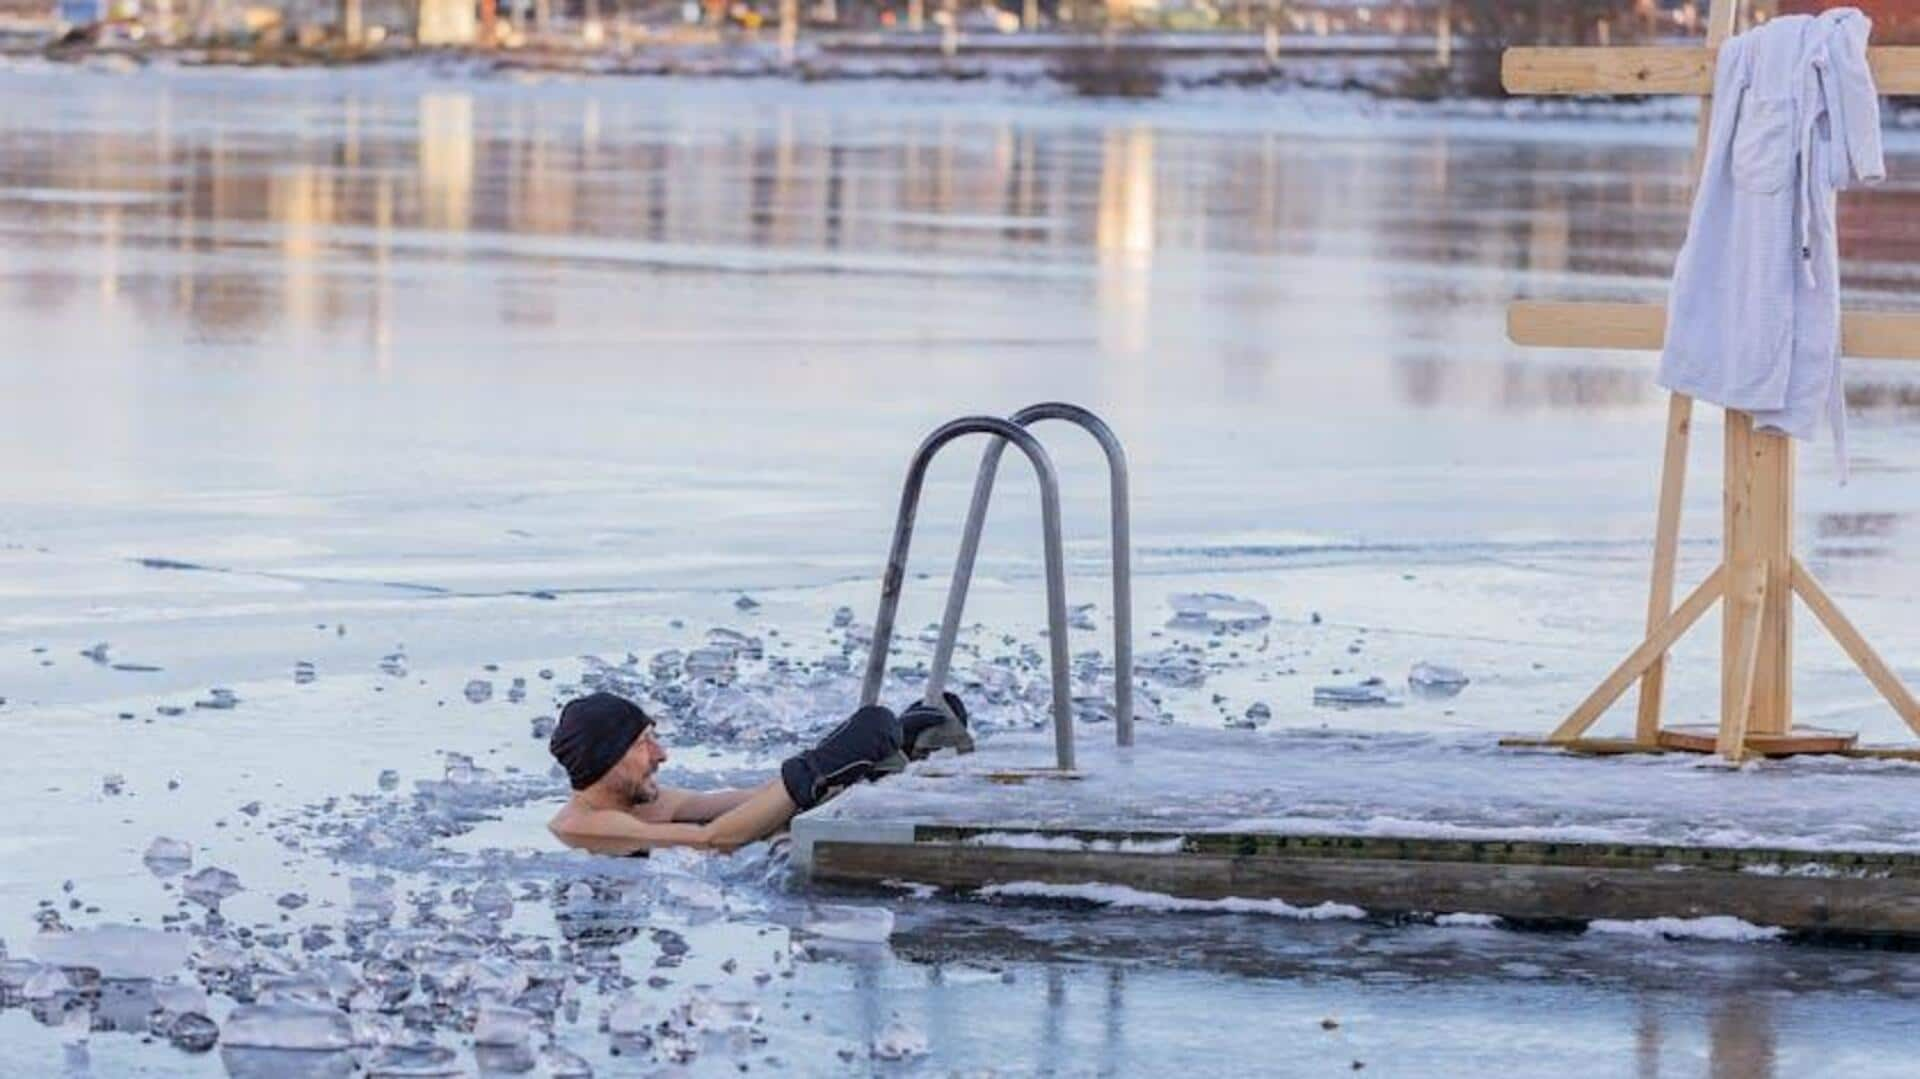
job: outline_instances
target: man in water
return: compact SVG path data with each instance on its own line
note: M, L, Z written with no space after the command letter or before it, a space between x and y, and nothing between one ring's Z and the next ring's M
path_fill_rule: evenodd
M956 696L946 693L947 711L921 701L898 716L881 705L862 706L812 748L784 761L777 776L756 788L699 792L660 786L653 777L668 755L655 737L655 723L637 704L609 693L599 692L568 702L550 739L550 751L567 773L573 794L548 827L564 845L606 854L643 854L654 847L681 846L726 852L776 833L794 816L816 806L857 781L876 778L965 735L966 709Z

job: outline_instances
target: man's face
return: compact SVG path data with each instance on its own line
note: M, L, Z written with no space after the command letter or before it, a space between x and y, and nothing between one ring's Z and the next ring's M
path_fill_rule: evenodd
M650 727L632 744L616 770L629 794L636 801L647 801L658 795L654 776L661 764L668 759L667 753L655 738L655 729Z

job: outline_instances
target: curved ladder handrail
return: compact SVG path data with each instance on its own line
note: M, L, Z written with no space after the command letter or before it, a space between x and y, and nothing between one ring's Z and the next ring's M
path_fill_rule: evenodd
M1127 464L1123 447L1109 426L1097 414L1079 406L1061 402L1047 402L1025 407L1012 415L1011 422L1023 428L1044 420L1065 420L1085 429L1099 444L1109 463L1110 483L1115 683L1116 739L1119 746L1132 746L1134 733L1129 501ZM1005 439L994 438L983 452L927 686L926 702L943 707L941 695L949 670L1000 460L1006 445Z
M948 421L928 435L914 455L903 487L861 696L862 706L877 703L885 671L918 503L927 468L935 454L946 444L965 434L980 433L996 436L995 445L1014 442L1035 466L1041 497L1052 677L1052 697L1058 766L1065 772L1074 768L1071 693L1068 664L1064 559L1062 545L1057 474L1043 446L1021 426L999 417L971 416Z

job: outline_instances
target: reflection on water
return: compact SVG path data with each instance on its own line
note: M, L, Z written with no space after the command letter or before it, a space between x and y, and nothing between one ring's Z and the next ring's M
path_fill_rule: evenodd
M416 92L357 81L344 87L148 79L133 83L75 75L0 83L1 228L10 234L0 309L12 314L131 306L145 335L261 343L320 335L370 349L380 366L394 364L395 321L408 318L408 259L467 266L460 297L441 296L469 326L551 326L582 318L565 272L612 265L643 274L666 264L732 273L878 276L931 303L964 302L946 283L983 276L1030 284L1039 305L1092 265L1099 350L1115 358L1178 347L1183 362L1294 366L1287 341L1346 339L1363 356L1384 340L1402 343L1397 391L1415 408L1456 402L1490 410L1585 409L1646 403L1645 379L1584 369L1458 374L1498 349L1497 305L1516 292L1653 297L1683 228L1680 146L1453 138L1438 129L1379 138L1301 138L1275 132L1165 128L1144 120L1062 122L1045 114L888 111L732 104L666 106L627 84L557 94L432 84ZM1904 292L1920 249L1920 230L1850 231L1849 247L1872 246L1855 278L1867 293ZM1853 393L1859 408L1912 410L1913 387L1860 384ZM49 252L86 253L58 270L31 268ZM648 324L644 308L595 313L620 324ZM821 297L844 310L860 289L840 284ZM979 311L1008 325L1034 321L1031 312ZM725 287L753 306L759 286L737 279Z

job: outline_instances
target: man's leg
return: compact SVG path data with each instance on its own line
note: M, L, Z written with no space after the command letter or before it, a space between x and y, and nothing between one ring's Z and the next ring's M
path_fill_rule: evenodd
M816 747L783 761L779 774L787 795L800 813L813 808L856 782L895 770L904 765L900 721L884 706L868 705L858 710L821 740Z

